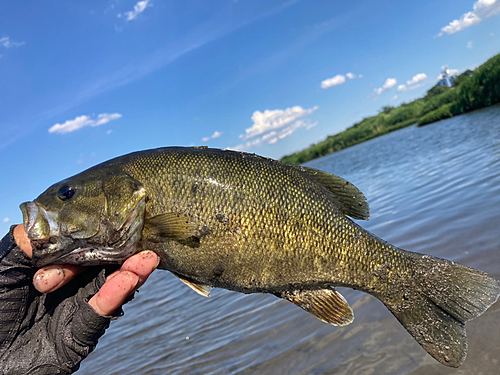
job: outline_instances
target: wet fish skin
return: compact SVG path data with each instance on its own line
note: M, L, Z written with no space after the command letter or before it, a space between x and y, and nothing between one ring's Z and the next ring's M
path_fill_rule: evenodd
M432 356L445 365L457 367L465 360L467 349L465 322L478 316L497 300L500 290L498 281L479 271L447 261L398 249L363 229L347 217L367 220L369 212L365 197L353 185L338 177L309 168L293 166L246 153L203 148L164 148L133 153L108 161L52 186L34 201L21 205L28 234L35 244L34 259L39 265L54 262L86 264L118 263L141 249L153 249L161 258L160 268L169 270L201 295L209 295L211 287L219 287L246 293L271 293L294 303L322 320L335 325L349 324L353 320L352 309L333 286L347 286L369 293L380 299L412 335ZM74 196L66 201L57 196L68 192L68 186L75 190Z

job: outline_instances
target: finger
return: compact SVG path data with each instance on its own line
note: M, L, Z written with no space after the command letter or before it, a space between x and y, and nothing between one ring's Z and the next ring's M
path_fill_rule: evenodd
M107 276L106 277L106 281L109 281L110 280L118 274L121 270L122 269L117 269L117 270L113 272Z
M139 276L132 272L128 271L119 271L115 276L108 280L106 282L102 287L89 301L89 303L97 313L103 316L108 316L114 313L117 308L121 306L126 298L136 287L139 281Z
M35 274L33 280L33 284L38 291L42 293L48 293L52 292L66 284L70 281L77 275L83 271L85 267L74 265L52 265L39 269Z
M54 266L49 266L39 269L35 274L33 280L33 284L38 291L42 293L49 293L61 287L71 281L75 276L83 271L83 267L72 265L52 265ZM32 250L31 243L24 229L24 225L20 224L15 227L13 232L15 241L19 248L24 251L30 259L32 256Z
M139 281L136 287L137 288L143 285L151 273L155 270L159 263L159 257L154 252L150 251L142 251L127 259L123 264L121 268L122 271L130 271L134 273L139 276Z
M32 250L31 243L24 229L24 225L20 224L15 227L13 233L15 242L19 247L20 249L24 251L29 258L33 257L32 256Z

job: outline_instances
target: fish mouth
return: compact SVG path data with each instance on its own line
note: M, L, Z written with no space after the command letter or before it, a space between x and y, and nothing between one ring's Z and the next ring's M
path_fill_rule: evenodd
M58 212L48 211L42 207L33 202L26 202L19 205L23 215L24 229L31 241L37 240L42 241L47 240L51 237L56 237L59 235L58 216Z
M42 256L50 262L57 258L62 254L62 250L57 250L57 244L59 235L58 212L49 211L33 202L26 202L19 205L23 215L24 228L31 243L33 254L33 263L36 264L35 260L35 256Z

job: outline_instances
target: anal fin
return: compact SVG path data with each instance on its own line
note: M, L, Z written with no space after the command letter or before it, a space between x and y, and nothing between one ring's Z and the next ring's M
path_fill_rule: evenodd
M280 297L293 303L322 321L329 324L337 326L344 326L350 324L354 318L353 311L343 296L334 289L326 288L328 289L308 290L298 290L291 292L282 292Z
M212 295L210 295L212 287L207 285L197 283L193 281L188 280L177 274L173 272L172 272L175 276L179 278L182 282L188 286L194 291L202 296L206 297L210 297Z

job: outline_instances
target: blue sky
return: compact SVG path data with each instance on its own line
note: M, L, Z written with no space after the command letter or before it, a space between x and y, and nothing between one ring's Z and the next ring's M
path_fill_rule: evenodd
M457 72L476 67L500 51L500 0L388 1L241 0L179 1L156 0L62 1L20 1L2 2L0 16L0 168L2 179L0 199L0 228L5 233L10 225L21 221L20 203L34 198L53 183L107 159L137 150L174 145L197 145L244 150L276 158L301 149L347 127L387 105L397 105L421 96L434 85L443 65Z

